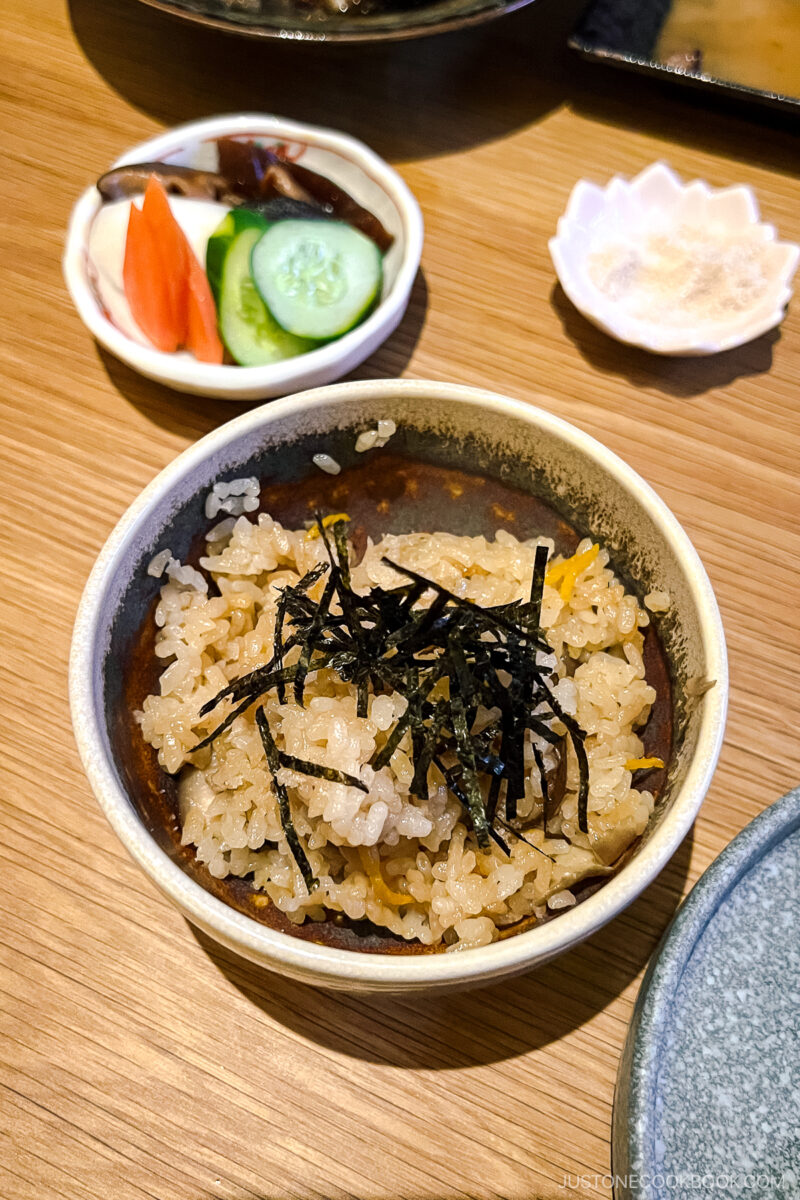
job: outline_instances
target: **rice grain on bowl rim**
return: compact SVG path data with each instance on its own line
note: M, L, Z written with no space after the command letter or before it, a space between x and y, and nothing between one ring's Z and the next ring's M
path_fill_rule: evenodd
M645 829L654 805L651 793L632 787L632 764L641 759L643 745L636 731L646 720L656 692L645 680L641 631L650 619L612 574L607 553L587 540L578 547L575 570L556 566L544 588L541 625L552 648L559 704L585 729L590 782L588 835L577 826L577 764L568 754L562 801L543 832L541 787L531 741L555 772L559 758L549 743L528 733L525 795L518 812L524 837L507 836L508 854L497 846L481 851L459 803L434 767L430 769L428 801L410 794L413 767L407 734L387 766L376 772L367 764L407 705L401 693L370 695L367 717L356 716L356 688L328 669L310 676L303 707L271 695L264 707L283 751L362 779L368 792L283 769L295 824L319 886L310 893L286 842L252 707L208 748L191 757L192 747L218 723L214 714L199 718L199 710L231 681L264 664L272 657L276 606L281 591L326 558L322 541L304 530L291 532L263 513L257 519L242 515L220 536L218 526L199 565L216 586L211 596L205 578L171 559L157 610L157 655L168 664L160 678L160 694L146 697L141 718L142 732L169 773L182 771L179 788L182 835L214 877L251 876L256 888L294 923L325 918L327 909L357 921L365 918L402 938L455 951L485 946L518 921L572 907L576 882L609 874L622 853ZM486 609L528 596L537 540L522 542L500 529L494 540L443 533L392 535L369 547L352 575L356 591L397 585L397 573L381 560L385 555Z

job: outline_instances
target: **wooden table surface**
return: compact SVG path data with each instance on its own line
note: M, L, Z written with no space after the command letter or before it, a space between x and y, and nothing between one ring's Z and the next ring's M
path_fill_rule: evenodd
M619 346L586 324L555 285L546 245L577 177L604 180L665 157L679 172L721 185L745 181L756 189L765 215L789 239L800 240L797 133L767 114L732 114L699 96L578 62L563 45L579 4L545 0L483 29L404 45L354 49L253 44L192 28L129 0L45 0L21 6L6 0L0 49L3 141L0 316L4 333L0 428L2 451L2 717L0 721L0 1192L4 1200L258 1200L608 1197L611 1111L617 1063L643 969L680 898L739 829L798 780L797 733L800 704L796 573L800 564L800 305L773 336L709 360L661 360ZM651 482L693 538L716 588L729 640L733 684L728 735L718 771L694 830L663 874L630 910L578 950L537 973L484 991L427 1000L365 1000L315 992L260 972L200 938L136 869L102 818L79 767L67 706L67 658L73 616L89 568L111 528L142 487L182 449L242 407L182 397L141 379L97 349L70 306L58 261L73 199L127 146L181 120L236 109L265 110L340 127L363 138L397 166L422 203L427 231L423 268L403 325L356 375L447 378L533 399L605 441Z

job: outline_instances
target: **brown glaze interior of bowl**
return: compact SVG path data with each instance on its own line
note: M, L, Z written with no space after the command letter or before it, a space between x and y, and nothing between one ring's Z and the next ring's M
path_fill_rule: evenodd
M571 555L584 533L566 522L552 507L533 496L495 479L382 451L365 454L363 463L332 476L316 470L300 481L265 485L261 493L261 507L290 529L304 528L316 513L347 512L351 519L356 554L362 552L367 536L377 539L386 532L445 530L491 537L502 528L521 538L539 535L553 537L558 552ZM140 818L161 848L206 890L244 914L276 930L320 944L372 953L422 953L437 949L405 941L367 922L353 922L335 913L325 921L294 925L244 878L216 879L197 858L193 847L181 846L176 781L159 767L155 751L144 742L134 716L147 695L155 691L166 662L155 657L155 598L124 665L123 703L113 713L112 741L121 760L118 764ZM642 735L646 756L657 756L669 764L673 738L673 711L669 664L653 622L645 635L644 656L648 681L655 687L658 696ZM665 788L667 769L636 779L658 798ZM604 880L588 879L574 889L579 901L596 891ZM194 564L205 551L203 531L199 532L188 557ZM537 923L530 917L502 932L505 937ZM628 848L615 869L629 859L635 847Z

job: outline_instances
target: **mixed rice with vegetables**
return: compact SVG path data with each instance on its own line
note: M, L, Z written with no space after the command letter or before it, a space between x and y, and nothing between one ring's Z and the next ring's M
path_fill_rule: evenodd
M459 950L487 945L516 922L574 906L579 881L609 875L622 854L645 829L654 805L652 793L634 787L634 772L664 764L644 757L640 735L657 695L645 677L642 640L650 616L614 576L607 551L587 539L565 560L545 538L520 541L502 529L490 540L441 532L386 535L352 563L344 513L319 522L309 530L289 531L268 515L251 513L252 483L246 480L209 507L228 516L210 531L199 569L179 564L166 550L154 560L153 573L167 571L156 613L156 654L165 664L157 693L147 697L137 718L164 771L178 775L182 838L214 877L249 877L260 894L296 924L340 913L354 921L366 919L403 939ZM655 593L647 599L655 610L669 604L669 597Z

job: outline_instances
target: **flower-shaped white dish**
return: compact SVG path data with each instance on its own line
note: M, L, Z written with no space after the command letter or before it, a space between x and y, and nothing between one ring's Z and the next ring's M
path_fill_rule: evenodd
M654 164L629 181L616 175L605 189L582 179L576 184L549 248L559 281L570 300L588 319L616 339L665 355L707 355L729 349L756 338L779 324L792 293L791 284L800 256L798 245L778 241L774 227L761 222L755 194L746 185L714 190L701 180L686 184L664 163Z
M113 166L159 161L206 170L217 169L215 141L223 136L257 140L268 146L288 146L292 157L340 187L378 218L394 240L383 260L383 286L380 302L363 322L341 337L303 354L264 366L212 365L198 361L187 352L168 354L127 334L112 320L100 296L89 250L92 227L104 201L94 185L77 202L70 220L63 262L64 277L80 317L100 344L140 374L181 391L231 400L268 398L335 380L360 364L395 330L404 314L419 266L423 240L423 221L418 203L400 176L363 143L341 133L264 114L235 114L209 118L174 128L127 151Z

